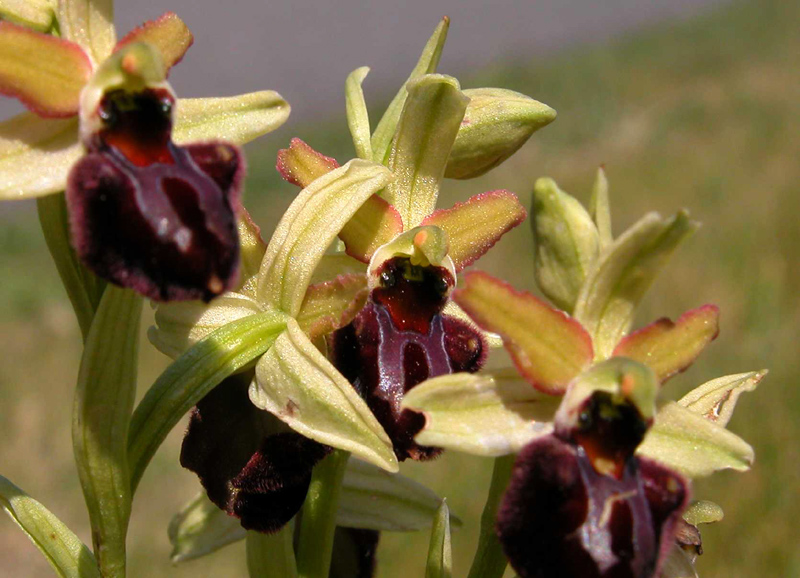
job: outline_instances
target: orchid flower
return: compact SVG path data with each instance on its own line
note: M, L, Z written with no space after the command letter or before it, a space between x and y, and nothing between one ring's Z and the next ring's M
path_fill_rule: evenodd
M269 91L228 98L177 100L166 79L169 69L180 61L194 39L185 24L172 12L144 24L116 43L110 4L89 4L67 0L51 10L45 26L47 10L33 11L33 5L3 15L35 29L0 21L0 92L20 99L31 111L0 124L0 199L23 199L65 191L74 247L84 264L99 276L158 300L209 299L234 285L237 276L238 246L235 224L245 160L237 147L222 140L242 144L281 125L286 119L290 108L277 93ZM61 37L47 33L58 29Z
M580 566L582 575L611 576L620 563L635 576L651 576L659 567L672 568L679 549L656 546L663 533L671 546L674 523L648 521L643 509L637 515L652 535L638 538L655 545L644 562L619 551L610 556L604 544L608 536L624 546L631 537L610 518L592 519L591 508L613 503L620 487L608 494L608 484L616 484L637 455L647 492L660 491L662 497L672 493L670 480L700 477L728 467L743 472L754 460L751 446L724 428L740 393L754 389L765 371L723 377L704 384L677 402L668 402L656 412L638 407L638 417L627 420L633 429L625 435L615 433L616 416L627 416L619 401L629 398L623 377L632 371L658 384L685 370L718 334L718 309L710 304L688 312L674 322L664 318L638 331L628 333L636 306L677 245L696 228L684 212L668 219L649 214L617 239L611 238L605 175L600 170L591 214L548 179L538 181L534 197L533 224L536 241L537 282L544 293L575 313L573 317L529 293L520 292L480 271L468 274L464 288L456 290L453 297L482 329L498 333L524 382L501 372L496 375L455 375L426 381L405 397L402 407L422 412L427 421L415 441L482 455L496 456L520 452L498 522L499 535L512 565L524 576L558 575L554 563L568 575L576 570L566 552L576 546L554 512L570 510L570 529L582 528L587 566ZM583 489L546 504L534 496L548 484L565 484L580 469ZM606 386L620 389L610 403L575 392L587 383L597 383L597 375L606 375ZM567 415L587 409L587 424L600 428L595 409L608 417L605 429L582 438L577 423ZM539 550L521 549L519 541L551 545L552 558L533 561ZM671 511L683 510L682 499L675 493ZM660 465L644 467L645 457ZM590 544L593 535L600 541L596 547ZM653 485L652 479L667 480Z

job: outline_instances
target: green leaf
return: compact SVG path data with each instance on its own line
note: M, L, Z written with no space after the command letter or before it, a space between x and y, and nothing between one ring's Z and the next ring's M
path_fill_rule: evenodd
M345 84L346 110L348 125L353 141L357 156L366 160L373 160L369 118L362 87L363 82L369 72L369 67L360 67L351 73L348 77Z
M128 439L128 450L132 491L134 491L153 455L171 430L189 410L222 380L245 367L267 350L285 327L286 317L281 313L267 312L250 316L221 327L200 341L182 355L163 372L147 392L135 410L131 421Z
M116 42L114 23L113 0L57 0L57 8L56 12L59 30L62 37L78 44L88 53L96 65L100 64L111 54Z
M192 500L183 507L180 512L173 517L168 528L168 537L173 548L169 559L174 563L187 561L204 556L234 542L244 539L247 533L237 519L215 505L207 497L203 490Z
M685 313L674 323L665 317L624 337L614 349L613 355L634 359L648 365L656 374L662 383L674 375L687 369L711 341L717 337L719 330L719 309L712 305L706 305Z
M244 318L264 312L255 300L236 292L227 292L208 303L197 301L171 302L160 303L156 306L155 317L156 325L148 328L148 337L151 343L163 353L175 359L195 344L221 327Z
M421 484L399 474L393 474L366 462L351 457L345 472L337 517L337 526L384 531L413 531L430 527L439 508L440 498L431 490ZM453 523L460 527L461 521L454 517Z
M560 189L551 178L541 178L536 181L534 190L531 223L534 235L535 249L535 278L540 289L558 307L568 312L573 310L580 291L596 262L599 250L599 240L597 228L584 207L574 198Z
M72 166L84 153L78 141L78 119L43 119L32 113L26 112L11 118L0 123L0 200L13 200L37 197L65 190L67 177Z
M649 457L678 471L691 478L706 476L721 469L748 470L754 459L753 450L746 442L726 429L671 401L658 412L653 426L640 446L637 453Z
M289 118L290 106L276 91L261 91L231 97L179 99L176 105L173 139L177 144L183 144L206 140L223 140L242 145L278 128Z
M296 578L298 574L296 561L292 543L292 525L286 525L275 534L265 534L253 531L247 531L246 554L248 571L250 578Z
M538 392L531 384L519 377L514 370L510 369L493 375L460 373L430 379L416 386L405 394L402 404L404 408L424 413L426 426L414 438L421 445L442 447L481 456L497 456L515 453L536 437L552 432L552 420L561 398Z
M479 88L462 91L470 100L448 160L445 174L446 178L469 179L477 177L500 165L526 143L533 133L556 119L556 112L548 106L520 93L500 88Z
M5 478L0 475L0 505L47 559L58 575L64 578L102 578L92 553L70 529L40 503L29 496Z
M686 212L682 211L671 218L665 219L654 213L648 214L617 239L600 258L598 263L581 288L574 312L575 317L592 335L595 346L595 359L604 359L610 356L618 342L630 327L635 310L645 293L679 244L698 228L698 224L690 220Z
M64 193L37 198L37 207L41 228L48 248L53 259L78 321L84 341L88 335L94 315L104 291L106 282L96 276L82 265L72 246Z
M386 168L369 162L356 159L316 179L300 193L284 214L274 232L262 264L259 283L259 302L283 311L293 316L297 315L316 266L341 229L365 201L389 182L391 174Z
M87 337L78 377L74 408L72 432L74 453L91 524L95 552L104 577L125 576L125 541L131 506L131 494L129 482L127 454L127 433L136 393L137 375L139 324L143 299L132 291L111 285L105 291Z
M436 71L446 39L449 26L449 18L444 17L437 26L424 48L421 56L410 76L392 100L377 126L372 136L373 161L382 164L386 164L388 160L391 144L395 136L397 125L404 107L407 96L407 87L408 83L426 74L431 74Z
M602 166L598 168L595 180L593 186L589 206L589 212L598 232L600 250L603 251L613 242L613 236L609 197L608 184L604 168Z
M767 374L769 370L764 370L731 375L711 380L689 392L676 403L700 415L722 427L726 426L730 420L740 395L745 392L754 391L760 382Z
M42 116L63 117L78 114L81 91L92 74L92 64L79 46L56 37L40 33L5 22L0 22L0 93L18 98L31 110Z
M388 161L388 166L395 175L395 180L390 183L383 195L399 212L406 229L413 228L434 211L439 190L449 155L467 106L468 98L464 96L456 79L448 76L429 74L407 84L408 96L400 118Z
M470 272L465 275L464 288L455 290L452 297L481 328L500 335L517 368L530 383L542 392L553 394L563 394L571 380L590 364L592 359L592 340L582 326L563 312L552 308L531 294L517 291L507 284L482 272Z
M52 28L54 20L54 12L52 4L47 0L0 0L0 18L31 29L41 32L47 32Z
M294 320L289 318L286 329L256 365L256 379L250 389L250 398L257 407L267 410L298 432L321 443L350 452L389 471L398 471L398 465L389 438L369 408L353 387L313 345Z
M426 578L450 578L452 575L452 559L450 529L450 522L449 509L445 500L442 501L437 513L431 534L426 569Z

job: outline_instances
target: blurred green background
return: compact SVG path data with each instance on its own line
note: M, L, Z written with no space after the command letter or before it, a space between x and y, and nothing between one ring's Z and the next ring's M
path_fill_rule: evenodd
M474 181L445 183L442 207L484 190L504 188L518 193L527 206L535 178L546 175L555 178L563 188L586 202L596 166L604 163L610 180L615 233L619 234L649 209L669 213L686 206L704 226L677 254L645 300L639 325L661 316L671 317L710 301L722 310L722 334L690 370L669 383L665 393L672 398L716 376L768 367L772 371L756 393L744 396L729 427L755 446L757 461L751 473L723 473L695 484L696 496L720 503L727 519L703 530L705 552L698 565L702 577L800 577L800 482L800 395L795 388L800 374L797 327L800 320L800 229L797 225L800 191L800 2L768 0L730 4L687 22L658 25L603 44L582 46L541 59L502 63L481 74L460 78L463 87L500 86L524 92L554 107L560 116L503 166ZM80 355L79 331L29 206L3 220L0 238L0 472L43 502L89 543L89 528L70 450L71 397ZM243 545L233 545L205 559L171 567L165 527L174 512L196 492L197 480L176 463L183 425L169 437L144 478L136 498L129 540L130 576L245 576ZM297 191L277 178L273 156L294 135L343 162L353 155L342 111L333 121L311 125L294 122L250 148L250 170L246 203L267 235ZM491 461L448 453L435 463L403 465L403 472L425 482L447 500L466 525L453 535L456 577L466 574L476 541L478 522L491 471ZM533 289L531 230L525 224L507 236L478 266L525 288ZM379 552L381 578L423 576L428 534L384 534ZM49 576L51 571L22 533L6 517L0 518L0 576L16 577ZM139 393L144 391L167 363L144 339Z

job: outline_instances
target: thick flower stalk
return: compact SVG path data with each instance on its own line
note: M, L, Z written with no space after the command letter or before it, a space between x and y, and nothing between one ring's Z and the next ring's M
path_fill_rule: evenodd
M47 31L60 30L62 38L7 22L0 23L0 92L19 98L34 114L23 114L0 125L0 198L18 199L66 191L73 246L82 262L98 276L158 300L210 299L236 284L239 249L235 221L245 162L237 147L224 141L243 143L280 125L288 116L288 106L276 93L266 92L230 98L177 101L165 77L171 67L180 61L194 39L185 24L172 12L141 26L116 43L110 15L101 10L85 12L77 2L60 2Z

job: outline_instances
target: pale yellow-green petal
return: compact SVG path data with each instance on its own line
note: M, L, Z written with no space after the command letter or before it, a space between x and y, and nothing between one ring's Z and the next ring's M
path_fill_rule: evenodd
M745 392L754 391L760 382L767 374L769 370L763 370L731 375L712 380L692 390L679 400L678 404L690 410L723 427L729 422L740 395Z
M102 63L111 53L116 43L116 35L114 27L114 17L113 0L57 0L57 8L56 13L60 32L62 37L76 43L82 47L92 59L96 66Z
M54 22L54 3L48 0L0 0L0 18L40 32L46 32L50 30Z

